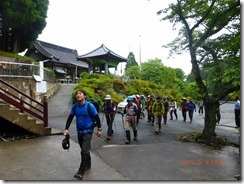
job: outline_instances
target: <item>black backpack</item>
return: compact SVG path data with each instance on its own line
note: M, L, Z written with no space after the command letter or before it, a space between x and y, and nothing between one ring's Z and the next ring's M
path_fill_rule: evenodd
M86 99L86 101L92 103L95 107L98 113L99 113L100 108L100 104L99 101L96 100L91 98L87 98L89 99Z

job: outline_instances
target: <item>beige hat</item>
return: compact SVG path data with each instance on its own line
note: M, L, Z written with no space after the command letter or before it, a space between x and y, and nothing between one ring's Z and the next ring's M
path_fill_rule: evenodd
M111 100L111 96L110 95L106 95L105 100Z

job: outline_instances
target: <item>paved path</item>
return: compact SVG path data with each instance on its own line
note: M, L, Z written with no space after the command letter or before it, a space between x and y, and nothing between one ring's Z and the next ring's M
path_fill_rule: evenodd
M179 142L179 135L183 133L194 132L201 132L204 125L204 120L202 115L195 113L193 123L183 122L180 112L178 112L179 119L168 121L167 125L162 125L162 133L158 135L154 135L154 127L148 124L145 119L142 119L138 126L138 142L132 141L131 145L124 145L125 139L121 114L116 114L114 130L115 133L110 142L105 141L106 135L106 124L101 113L100 115L103 125L103 132L100 138L94 136L92 142L92 168L85 173L84 180L95 181L100 180L105 181L107 180L120 181L130 180L135 181L189 181L193 180L208 181L231 181L235 180L234 175L240 173L240 163L239 148L230 146L226 147L221 150L212 150L199 144L190 142ZM57 135L38 137L34 139L22 140L11 142L0 142L0 153L1 165L5 167L0 167L0 179L5 180L26 180L24 181L37 180L49 181L58 180L76 180L73 176L79 167L80 157L80 150L77 141L74 121L70 126L71 140L71 146L69 151L63 150L61 146L63 135ZM54 97L49 100L49 124L58 132L62 132L71 106L71 93L74 85L70 84L68 85L61 85L61 89ZM227 138L238 145L239 141L238 130L234 128L233 109L233 104L224 104L221 109L221 113L222 117L220 126L216 126L216 133Z

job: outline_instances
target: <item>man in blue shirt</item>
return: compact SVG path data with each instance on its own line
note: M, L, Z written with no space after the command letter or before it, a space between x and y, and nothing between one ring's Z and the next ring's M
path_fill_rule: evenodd
M76 116L76 124L77 130L78 140L81 150L81 161L80 166L78 172L73 176L76 178L81 180L83 177L85 170L90 168L91 166L91 155L90 157L91 142L95 123L96 121L98 129L97 132L97 136L101 136L101 123L98 112L97 111L94 105L86 101L86 91L82 90L78 90L76 93L76 97L77 103L73 105L69 116L66 122L66 124L65 129L63 134L66 135L70 132L68 130L70 126L74 116Z
M236 97L235 100L236 100L234 105L234 109L235 117L236 128L239 128L240 126L240 102L239 97Z
M196 113L196 105L195 104L192 100L191 98L187 104L187 109L190 120L190 123L192 123L194 110Z

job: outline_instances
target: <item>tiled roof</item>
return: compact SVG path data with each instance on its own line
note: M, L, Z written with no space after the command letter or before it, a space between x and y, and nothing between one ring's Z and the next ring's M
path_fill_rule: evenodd
M63 63L67 63L78 66L86 68L88 68L88 64L82 61L77 61L78 54L76 50L67 48L60 46L37 40L33 45L38 51L48 58L49 58L56 61L57 62Z
M127 59L119 55L112 51L102 44L101 46L94 50L86 54L82 55L78 57L78 60L82 60L88 58L100 57L101 59L101 57L108 58L112 58L118 62L127 62Z

